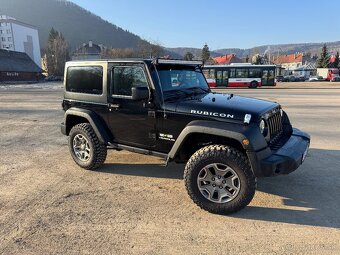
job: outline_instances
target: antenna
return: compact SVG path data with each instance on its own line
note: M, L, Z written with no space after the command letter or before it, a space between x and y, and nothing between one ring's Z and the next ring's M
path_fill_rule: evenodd
M161 95L162 104L163 110L163 117L166 118L165 107L165 102L164 97L163 90L161 82L158 71L156 65L157 63L158 65L158 58L154 58L152 61L153 66L154 66L158 81L160 87Z

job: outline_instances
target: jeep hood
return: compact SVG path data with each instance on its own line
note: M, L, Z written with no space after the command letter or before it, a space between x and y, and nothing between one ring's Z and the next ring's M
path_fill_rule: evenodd
M242 121L244 120L245 114L251 114L252 116L251 121L258 121L262 115L270 110L279 106L278 104L274 102L239 96L236 96L232 94L208 93L189 97L183 98L176 100L176 106L170 107L174 110L179 113L183 113L192 115L203 116L225 119L230 119Z

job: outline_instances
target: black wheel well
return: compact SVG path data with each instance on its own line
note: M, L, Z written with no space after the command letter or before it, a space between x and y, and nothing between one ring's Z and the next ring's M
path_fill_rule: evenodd
M78 124L83 123L89 123L89 121L85 118L80 116L74 115L68 115L66 119L66 135L67 133L67 136L72 128L73 127Z
M241 143L235 139L227 137L223 137L215 135L198 133L194 133L187 136L184 141L176 155L175 160L176 161L183 162L181 161L186 162L195 152L201 148L206 146L215 144L222 145L227 145L232 147L236 149L242 153L246 155L246 152Z

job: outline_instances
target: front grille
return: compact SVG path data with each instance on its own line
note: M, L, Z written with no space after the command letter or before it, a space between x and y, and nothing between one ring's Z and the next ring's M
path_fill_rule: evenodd
M281 132L282 132L282 118L280 112L281 111L277 111L267 119L268 129L270 135L270 139L272 139L276 136Z
M269 143L270 147L277 147L274 145L277 145L281 139L283 134L282 116L281 115L280 110L277 110L273 112L272 113L267 120L268 129L269 135L269 139L270 137Z

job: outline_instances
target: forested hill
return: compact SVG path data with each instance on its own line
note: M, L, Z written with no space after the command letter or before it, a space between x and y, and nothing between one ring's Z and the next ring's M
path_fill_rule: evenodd
M106 21L75 4L67 1L59 0L0 0L0 14L11 16L19 20L37 27L39 31L41 48L46 48L49 30L53 27L62 33L71 47L73 49L92 39L95 43L102 44L108 47L119 48L135 48L141 39L140 37Z
M220 49L216 50L211 50L211 56L214 57L229 54L235 54L239 57L251 56L255 54L262 54L266 53L271 55L288 54L293 54L298 52L303 53L309 53L312 55L319 55L322 47L326 43L330 54L335 54L338 50L340 53L340 41L335 42L331 42L309 43L289 44L285 44L269 45L259 46L247 49L233 48ZM201 56L201 49L197 48L182 48L167 48L167 50L172 52L184 56L185 52L190 52L197 56Z

